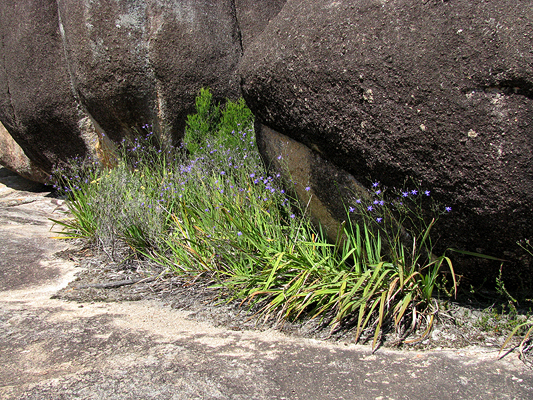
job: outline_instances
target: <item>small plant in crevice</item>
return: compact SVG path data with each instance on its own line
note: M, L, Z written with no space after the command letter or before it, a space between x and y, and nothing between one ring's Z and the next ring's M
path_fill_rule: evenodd
M533 256L533 245L530 240L531 239L527 239L517 242L518 246L520 247L531 256Z
M253 124L254 118L252 113L245 103L243 97L236 101L227 99L224 105L215 104L213 100L213 96L208 88L202 88L197 97L195 103L195 107L196 113L189 115L187 118L184 142L185 142L188 150L191 154L195 154L206 147L208 140L211 146L222 145L226 147L237 147L242 145L239 134L250 128Z
M202 88L195 100L195 107L196 113L192 114L187 117L186 128L186 142L188 142L189 151L195 153L197 148L204 147L206 139L213 135L217 130L220 118L220 107L212 103L212 95L208 88Z
M503 344L500 349L500 355L502 352L512 339L516 335L523 335L523 336L518 346L520 357L523 361L527 361L527 357L533 349L533 339L532 335L533 331L533 321L530 317L527 321L516 325L512 331L508 336Z

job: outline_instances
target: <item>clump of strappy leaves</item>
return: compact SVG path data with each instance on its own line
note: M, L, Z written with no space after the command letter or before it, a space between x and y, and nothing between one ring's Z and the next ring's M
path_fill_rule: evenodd
M250 254L250 264L263 265L253 274L233 275L229 281L241 290L239 296L264 304L261 313L274 316L280 321L305 315L315 318L319 317L330 324L333 330L339 327L354 326L356 342L365 331L373 334L372 346L376 347L385 329L395 326L402 340L423 326L425 330L418 339L422 339L430 332L438 307L433 296L443 272L448 274L453 293L458 289L452 262L446 254L435 256L430 233L440 216L452 212L450 207L439 207L430 201L430 192L414 189L401 191L391 201L385 199L385 191L375 182L365 199L357 199L347 208L347 216L336 243L329 243L322 232L314 230L305 217L288 241L276 241L277 246L268 244ZM244 225L254 225L247 221L240 221Z
M57 171L57 185L67 195L70 212L68 219L54 221L63 226L70 237L81 237L112 249L117 242L126 243L133 251L167 267L176 273L211 279L234 299L253 305L264 318L279 322L303 318L319 318L332 329L354 327L356 339L370 338L375 349L386 330L395 326L402 339L419 330L424 338L431 329L437 310L434 294L441 277L446 276L454 293L457 285L451 259L444 254L435 256L431 237L432 229L440 217L452 211L449 207L439 207L433 203L429 192L413 188L385 196L386 189L375 183L365 198L355 199L347 206L346 217L335 243L329 242L321 228L311 224L306 207L287 194L287 186L295 184L283 180L278 173L270 173L262 162L256 147L252 116L243 101L214 105L208 89L201 91L196 103L197 113L188 118L184 148L177 149L161 146L153 142L153 133L149 124L141 128L144 134L124 146L113 169L85 160L69 171Z

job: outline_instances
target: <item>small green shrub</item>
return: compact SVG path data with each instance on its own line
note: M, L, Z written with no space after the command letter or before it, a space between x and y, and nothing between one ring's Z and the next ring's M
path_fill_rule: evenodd
M244 128L253 126L254 117L250 110L247 106L243 98L241 98L235 102L228 99L222 111L220 122L218 128L220 137L222 138L224 144L228 147L237 147L242 143L238 143L240 139L237 134L242 131L241 127Z
M212 133L217 131L220 118L220 107L212 103L212 95L208 88L202 88L199 95L196 97L195 106L196 113L187 116L185 141L191 153L196 153L197 150L205 145L206 140Z
M532 347L531 340L531 335L533 332L533 320L529 320L517 325L512 331L509 335L506 340L503 344L500 349L500 354L515 335L522 333L523 337L518 347L519 348L520 358L525 361L526 357L526 353L531 351Z
M222 145L229 147L237 147L242 144L239 135L253 125L253 115L245 103L243 97L236 101L227 100L224 106L217 105L213 103L212 95L208 88L202 88L196 100L196 114L188 115L184 141L190 154L196 154L206 146L208 140L211 146Z

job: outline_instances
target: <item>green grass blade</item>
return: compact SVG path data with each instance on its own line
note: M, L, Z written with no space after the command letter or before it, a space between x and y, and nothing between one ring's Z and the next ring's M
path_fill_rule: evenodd
M385 305L387 296L387 292L383 292L381 295L379 302L380 307L379 308L378 323L375 329L375 331L374 338L372 344L372 351L374 352L376 349L376 344L379 336L381 332L381 328L384 320L385 309Z

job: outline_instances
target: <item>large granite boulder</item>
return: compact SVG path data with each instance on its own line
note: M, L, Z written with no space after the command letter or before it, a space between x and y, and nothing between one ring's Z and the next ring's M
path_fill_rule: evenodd
M49 173L53 165L60 160L83 154L88 150L87 140L80 130L80 121L86 117L76 102L72 89L58 24L57 1L24 0L20 1L0 2L0 35L1 39L0 76L0 120L22 151L35 166ZM4 164L13 164L8 159L10 155L6 153ZM33 179L42 180L42 174L37 174ZM7 145L2 152L7 153ZM11 155L16 159L20 156Z
M266 127L260 139L264 149L284 135L308 146L322 159L351 174L357 182L369 187L371 180L378 180L385 186L399 186L409 177L432 191L435 199L453 209L453 213L440 221L438 251L453 247L508 259L511 263L504 263L504 278L515 281L531 280L533 269L516 244L518 240L533 238L533 3L523 1L415 0L378 1L374 0L344 1L288 0L282 10L247 50L240 66L243 94L258 121ZM477 281L487 278L493 283L500 264L464 258L457 263L457 271ZM320 190L321 181L310 176L317 197L332 205L330 189ZM263 150L263 154L272 161L273 153Z
M240 91L236 70L243 53L243 38L249 43L280 9L284 1L276 0L251 1L171 0L22 0L0 2L0 31L2 56L0 60L0 120L27 157L40 169L49 173L53 166L77 155L83 155L105 147L101 144L104 137L116 142L127 136L132 137L144 124L152 124L154 131L168 141L175 143L181 139L187 114L194 110L194 100L201 87L209 87L217 100L239 97ZM239 24L238 15L243 17L243 28ZM41 180L36 174L32 179Z

